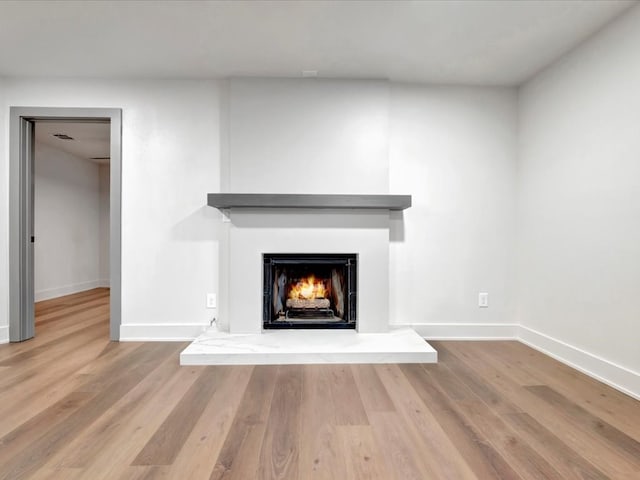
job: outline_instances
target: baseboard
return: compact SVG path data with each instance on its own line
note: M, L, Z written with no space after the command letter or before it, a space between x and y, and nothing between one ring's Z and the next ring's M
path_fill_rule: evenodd
M110 280L108 279L101 279L97 281L97 284L98 288L110 288Z
M640 374L595 355L527 327L515 324L475 324L471 323L449 324L418 323L414 324L391 325L392 328L401 327L411 327L421 336L427 340L517 340L567 365L636 399L640 400Z
M524 326L520 326L518 339L523 343L565 364L636 399L640 400L640 374L559 340Z
M413 324L391 325L392 328L399 327L408 327L414 329L419 335L428 340L516 340L518 332L518 325L514 324L478 324L470 323L448 324L422 323Z
M84 282L37 291L34 295L36 302L55 298L101 287L102 285L101 280L96 280L92 281Z
M208 322L204 324L124 324L120 326L120 341L192 341L205 331L209 326Z
M5 325L6 326L0 326L0 344L10 343L9 342L9 327Z

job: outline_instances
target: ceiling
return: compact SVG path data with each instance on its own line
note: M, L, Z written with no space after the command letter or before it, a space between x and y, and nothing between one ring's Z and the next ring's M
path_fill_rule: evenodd
M74 122L52 121L38 121L35 127L35 141L63 151L79 158L91 161L100 164L108 164L110 153L110 122ZM66 140L55 137L54 134L65 134L74 140Z
M582 41L637 2L629 0L584 0L338 1L318 1L301 2L275 1L113 1L87 2L65 1L0 1L0 76L64 76L126 78L203 78L237 76L300 76L303 70L317 70L320 77L359 78L385 78L398 81L479 85L518 85Z

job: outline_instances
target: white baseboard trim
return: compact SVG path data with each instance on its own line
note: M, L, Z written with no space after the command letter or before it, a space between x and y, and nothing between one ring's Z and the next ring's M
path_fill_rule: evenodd
M513 340L517 339L518 329L518 325L514 324L498 324L494 323L488 324L463 323L453 324L417 323L411 324L392 324L390 328L403 327L408 327L414 329L419 335L428 340Z
M98 288L110 288L110 280L108 279L101 279L97 281L98 285L97 284Z
M520 326L518 339L523 343L565 364L636 399L640 400L640 374L595 355L527 327Z
M34 296L36 302L50 299L81 292L92 289L102 287L101 280L95 280L91 281L85 282L47 289L42 290L35 292Z
M403 327L411 327L421 336L427 340L468 340L472 341L487 340L517 340L565 364L634 398L640 400L640 374L576 347L532 329L516 324L479 324L469 323L449 324L418 323L414 324L392 324L390 328Z
M120 341L192 341L200 335L209 327L209 323L203 324L124 324L120 326Z
M10 343L9 342L9 327L5 325L6 326L0 326L0 344Z

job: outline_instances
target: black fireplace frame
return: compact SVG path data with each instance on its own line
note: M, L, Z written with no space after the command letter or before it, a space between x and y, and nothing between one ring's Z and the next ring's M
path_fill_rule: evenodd
M352 253L347 254L301 253L263 253L263 329L355 329L357 317L357 286L358 254ZM274 279L274 273L277 267L282 267L300 265L312 265L314 264L326 266L334 265L343 267L345 272L346 299L344 319L340 321L325 321L318 319L311 321L289 321L273 318L272 298Z

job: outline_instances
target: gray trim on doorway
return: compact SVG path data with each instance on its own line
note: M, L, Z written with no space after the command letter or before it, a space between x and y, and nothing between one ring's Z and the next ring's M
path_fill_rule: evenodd
M11 341L18 341L32 337L34 333L33 321L25 322L21 320L34 317L33 292L33 275L28 275L33 265L33 246L31 239L33 232L33 215L31 214L33 206L33 153L34 123L22 117L14 122L12 117L10 132L11 137L10 156L19 160L10 164L10 210L9 214L10 228L9 248L10 260L10 273L9 332ZM19 288L10 288L15 285Z
M33 213L32 204L29 198L33 192L33 173L26 160L34 155L26 150L31 144L25 136L25 124L34 121L109 121L111 137L110 190L110 339L117 342L120 336L121 314L121 195L122 167L121 162L122 110L114 108L61 108L39 107L10 107L10 144L9 205L10 229L9 238L10 266L9 299L10 309L9 335L12 342L30 338L28 326L33 327L33 262L29 263L27 249L33 247L31 242L32 228L27 228L28 223L32 221Z

